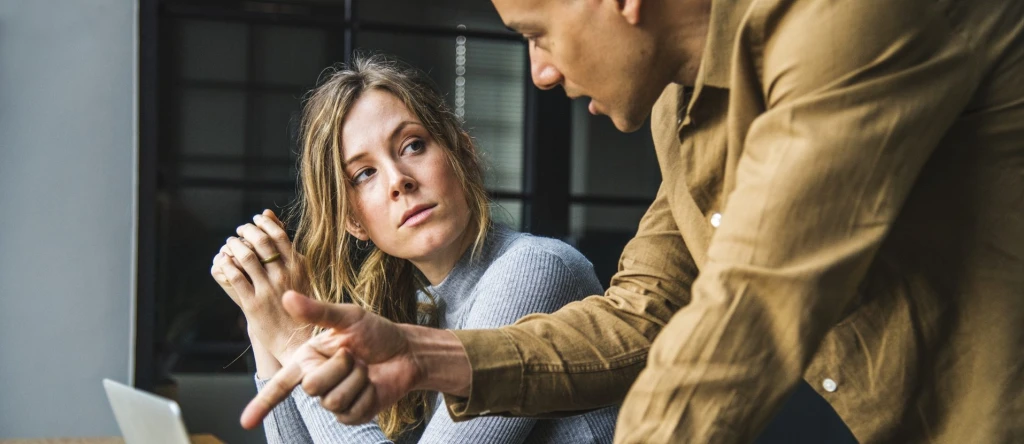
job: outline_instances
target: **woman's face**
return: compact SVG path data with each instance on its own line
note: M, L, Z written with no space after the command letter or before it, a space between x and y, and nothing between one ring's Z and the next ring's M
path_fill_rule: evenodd
M410 260L415 263L461 256L466 246L464 241L471 216L464 189L455 174L442 147L431 136L416 116L395 95L379 90L370 90L363 93L348 112L342 127L342 153L344 161L344 173L350 184L348 194L353 216L346 229L361 240L370 240L380 249L393 256Z

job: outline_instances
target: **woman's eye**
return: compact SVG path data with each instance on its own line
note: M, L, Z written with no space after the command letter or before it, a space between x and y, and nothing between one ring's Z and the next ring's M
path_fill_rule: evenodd
M361 170L353 177L352 182L356 184L359 184L367 180L372 177L376 170L372 168L366 168Z
M421 152L425 149L425 141L418 139L411 142L404 147L401 154L413 154Z

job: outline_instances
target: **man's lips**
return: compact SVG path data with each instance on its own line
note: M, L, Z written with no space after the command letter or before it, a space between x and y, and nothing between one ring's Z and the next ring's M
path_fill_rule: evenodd
M601 112L598 110L596 101L591 96L588 105L588 109L589 113L596 116ZM579 98L585 97L585 96L567 92L567 96L572 100L575 100Z
M419 221L423 217L416 217L426 212L433 209L437 204L421 204L412 207L404 213L402 217L400 226L405 226L412 218L414 224Z

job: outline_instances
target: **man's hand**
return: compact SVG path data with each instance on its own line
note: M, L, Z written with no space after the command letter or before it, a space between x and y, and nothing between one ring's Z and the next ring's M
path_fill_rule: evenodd
M382 409L393 404L411 390L433 390L464 395L468 393L471 372L468 359L456 337L451 332L404 324L396 324L351 304L328 304L313 300L291 290L283 297L284 308L296 321L319 325L330 329L313 338L297 350L289 363L273 377L244 410L241 420L242 426L249 429L258 425L274 406L287 398L295 387L301 384L305 392L312 396L321 397L321 404L346 424L367 423Z

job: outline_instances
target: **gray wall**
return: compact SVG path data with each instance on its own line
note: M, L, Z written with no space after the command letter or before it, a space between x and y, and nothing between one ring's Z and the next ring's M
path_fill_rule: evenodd
M23 437L119 435L99 380L104 377L126 382L131 378L134 314L134 213L135 139L136 0L4 0L0 4L0 222L0 438Z

